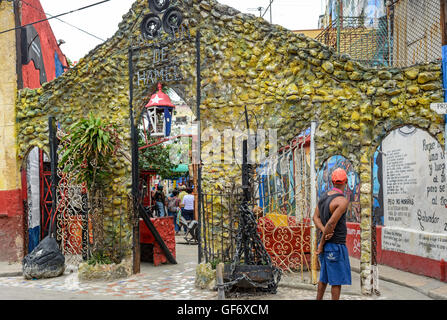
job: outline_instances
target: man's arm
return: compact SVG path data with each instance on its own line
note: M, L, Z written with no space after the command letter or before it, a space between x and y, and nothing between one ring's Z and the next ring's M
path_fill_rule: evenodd
M321 220L318 206L317 206L314 213L313 218L313 220L317 228L323 233L324 233L324 229L325 227L323 224ZM333 235L333 233L330 233L325 236L325 240L329 240Z
M323 225L321 220L318 205L315 209L314 215L313 216L313 220L317 228L322 232L324 232L324 225Z
M329 238L326 237L330 234L333 235L334 230L337 223L341 217L345 212L349 203L347 199L343 197L344 198L339 198L334 201L334 210L324 229L322 237L318 248L315 254L319 254L323 252L323 248L325 243Z

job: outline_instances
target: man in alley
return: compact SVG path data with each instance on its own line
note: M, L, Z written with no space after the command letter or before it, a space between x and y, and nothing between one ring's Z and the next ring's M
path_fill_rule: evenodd
M322 300L328 283L331 285L331 290L332 300L339 300L342 285L351 285L351 272L348 251L346 245L346 237L347 233L346 220L346 213L349 202L344 196L344 192L347 182L347 175L344 169L338 168L331 174L331 179L333 184L333 188L322 196L319 200L313 217L316 227L321 231L318 246L316 253L319 257L320 263L320 276L317 293L317 300Z

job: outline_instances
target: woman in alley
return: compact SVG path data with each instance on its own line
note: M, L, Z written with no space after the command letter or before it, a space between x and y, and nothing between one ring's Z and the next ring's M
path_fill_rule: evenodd
M163 191L163 186L159 185L157 186L157 190L154 196L154 198L158 212L159 217L164 217L166 214L165 207L167 204L166 197Z

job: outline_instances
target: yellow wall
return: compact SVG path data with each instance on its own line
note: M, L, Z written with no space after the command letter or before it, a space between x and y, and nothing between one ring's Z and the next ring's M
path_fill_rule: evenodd
M2 81L0 81L0 178L0 190L12 190L20 188L19 170L17 162L17 151L16 142L17 140L15 114L15 100L17 93L16 54L16 46L15 31L0 34L0 73L2 77ZM0 30L10 29L15 27L14 10L12 1L2 1L0 5Z
M307 30L296 30L292 32L299 34L304 34L304 35L314 39L316 39L316 38L320 33L324 31L324 29L311 29Z

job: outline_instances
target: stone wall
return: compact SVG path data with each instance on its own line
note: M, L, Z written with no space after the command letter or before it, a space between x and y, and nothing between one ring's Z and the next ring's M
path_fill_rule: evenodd
M442 101L441 67L438 62L404 69L368 69L312 39L269 23L252 15L242 14L213 0L185 0L178 3L193 38L199 28L201 33L202 79L202 99L201 110L202 128L213 127L222 132L238 125L244 128L244 121L239 121L246 105L259 121L258 128L277 129L279 143L284 146L296 135L310 126L311 120L318 120L316 139L316 168L332 155L340 154L351 161L361 178L362 286L365 293L370 289L371 233L371 156L382 138L392 129L404 124L412 124L427 130L443 144L443 118L430 110L429 103ZM48 151L47 138L47 117L52 114L66 127L91 110L120 125L122 138L126 141L123 153L113 163L115 179L108 193L119 195L127 194L131 188L130 133L128 98L128 48L131 43L136 44L140 32L138 26L143 16L149 12L146 1L138 0L124 17L114 37L93 50L73 68L60 77L36 90L23 89L17 93L18 160L20 164L30 146L38 146ZM195 45L193 39L169 45L168 58L178 58L183 80L166 84L174 88L191 107L195 107L196 70ZM213 164L203 166L204 185L223 184L241 176L237 165ZM137 114L155 88L155 83L139 87L135 81L135 106ZM138 70L151 69L152 51L148 49L139 53L133 61Z

